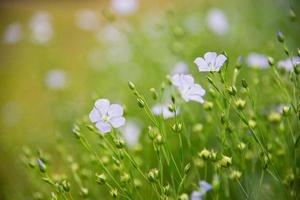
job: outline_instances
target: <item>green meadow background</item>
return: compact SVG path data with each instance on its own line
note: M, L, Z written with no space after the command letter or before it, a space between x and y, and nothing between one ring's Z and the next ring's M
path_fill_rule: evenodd
M0 1L0 33L2 37L8 25L15 22L20 23L22 30L22 38L16 44L4 44L1 37L0 50L0 84L1 88L0 103L0 199L27 199L38 187L28 174L28 170L20 160L22 149L26 146L36 149L41 148L50 153L54 151L58 134L66 144L69 151L80 154L80 150L71 132L73 123L77 120L87 116L96 98L105 97L115 102L120 102L128 107L128 117L144 117L137 107L136 102L128 90L127 81L131 80L142 90L147 91L152 87L158 87L177 62L182 61L187 63L192 74L198 73L192 60L208 51L227 52L230 60L232 71L235 61L239 55L246 57L251 51L273 56L277 60L285 58L281 45L276 41L276 31L281 30L285 34L289 47L295 51L300 45L300 21L290 22L288 15L291 6L299 17L299 1L275 0L228 0L224 1L210 0L205 1L189 0L182 1L176 0L166 0L140 1L138 11L129 16L121 16L111 13L108 1ZM32 16L38 11L45 11L50 15L53 32L53 38L46 44L36 44L31 41L29 23ZM227 17L229 24L229 31L223 35L216 35L207 28L205 17L210 8L220 8ZM115 54L109 54L111 46L104 41L99 41L97 35L106 25L111 25L117 28L127 40L128 47L124 48L118 44L113 48L120 50ZM96 12L99 20L97 30L87 31L79 29L75 22L77 12L87 9ZM51 90L45 83L45 77L48 71L55 69L64 70L66 77L65 88L58 90ZM192 34L186 24L186 20L192 16L195 22ZM246 70L242 72L251 82L253 75ZM270 93L276 92L275 88L267 87L262 89ZM58 171L62 168L59 158L55 165ZM257 75L262 81L265 75L257 70ZM205 80L197 79L205 86ZM129 58L123 56L130 51ZM261 100L267 102L268 98ZM56 157L55 152L52 157ZM175 33L179 30L180 34Z

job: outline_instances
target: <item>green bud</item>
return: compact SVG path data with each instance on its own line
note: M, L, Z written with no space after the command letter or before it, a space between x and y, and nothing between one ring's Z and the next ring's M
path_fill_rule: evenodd
M297 18L297 17L293 9L291 7L289 10L289 17L291 21L295 21Z
M150 91L151 95L154 100L157 100L158 96L156 91L155 88L151 88Z
M248 126L252 129L254 129L255 128L257 123L255 122L257 121L255 121L251 119L251 120L248 121Z
M222 113L221 116L220 120L222 124L225 124L227 120L226 121L226 117L224 113Z
M168 110L171 112L175 112L175 108L176 109L174 104L169 104L168 106Z
M125 183L129 182L130 178L130 175L126 173L124 173L121 177L120 179L122 183Z
M288 56L290 55L290 54L289 50L287 46L285 46L284 49L285 54Z
M180 195L179 200L189 200L189 198L188 194L184 193Z
M53 192L51 192L51 198L49 199L54 200L58 200L58 199L57 195Z
M280 31L278 31L277 34L277 39L280 43L284 43L285 38L284 37L283 33Z
M131 90L135 90L135 85L130 81L129 80L128 85Z
M159 133L159 130L155 127L153 127L149 126L148 129L148 135L151 140L154 140Z
M121 139L114 139L114 144L115 142L116 147L120 149L124 147L125 144L123 140Z
M225 168L229 167L232 163L232 159L233 158L229 157L223 155L221 160L219 161L219 165L224 168Z
M282 109L283 116L284 115L286 116L289 115L290 111L290 107L288 106L284 106Z
M235 106L240 110L243 110L245 108L246 102L246 101L241 99L237 99L235 102Z
M99 174L101 175L96 174L96 182L101 185L105 184L107 179L105 175L106 174Z
M161 134L158 134L155 139L154 142L158 145L160 145L164 144L163 138L162 138Z
M245 88L249 87L248 86L247 81L244 79L242 79L242 86Z
M237 68L235 69L241 69L242 65L242 60L243 60L241 56L240 55L237 59L235 67Z
M191 168L191 164L189 162L184 168L184 173L187 174L188 174Z
M110 195L114 198L117 198L118 196L118 190L115 188L110 191Z
M272 57L268 57L268 63L270 66L274 66L274 59Z
M140 108L144 108L145 104L143 100L140 98L137 99L138 105Z
M237 147L238 147L239 150L242 151L246 148L246 144L242 142L240 142Z
M192 131L196 133L197 132L201 132L203 129L203 125L200 123L198 123L194 125L192 129Z
M133 183L134 181L134 186L137 188L141 188L142 186L142 182L138 179L134 179Z
M155 167L154 169L150 169L147 175L148 180L151 182L156 182L157 178L158 178L159 172Z
M267 119L268 117L268 120L272 123L279 123L281 119L281 114L277 112L272 111L272 112L269 113Z
M205 111L206 109L208 111L212 110L214 104L212 103L214 102L206 101L203 103L203 107Z
M233 96L235 96L237 92L237 90L235 86L231 86L227 88L228 93Z
M89 195L89 190L87 188L81 187L80 190L80 195L85 198Z
M298 48L297 50L297 54L300 58L300 48Z
M205 148L199 153L198 152L198 156L203 159L206 160L208 160L210 158L211 152Z
M64 179L61 183L62 186L64 191L67 192L71 191L70 190L70 185L69 181L65 180Z
M300 73L300 64L296 64L298 65L294 66L294 70L295 74L299 75Z
M171 100L174 105L175 103L175 96L173 95L171 95Z
M172 130L177 133L180 133L182 130L182 124L181 123L177 123L172 126Z
M80 138L81 137L80 130L79 126L75 124L73 127L72 132L75 134L76 138Z
M237 170L234 170L230 173L229 178L233 180L237 180L240 179L240 178L242 174L241 172Z
M170 185L169 184L163 187L163 191L164 195L169 196L170 194Z

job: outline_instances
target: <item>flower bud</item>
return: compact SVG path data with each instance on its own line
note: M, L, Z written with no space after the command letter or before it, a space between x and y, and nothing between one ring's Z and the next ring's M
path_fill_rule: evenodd
M151 182L156 182L156 181L158 177L159 172L155 167L154 169L150 169L147 175L148 180Z
M209 101L205 101L203 104L204 111L205 110L209 111L212 110L213 106L213 103Z
M294 70L295 74L299 75L300 73L300 64L297 64L294 66Z
M182 129L182 124L181 123L177 123L172 126L172 130L177 133L180 133Z
M96 174L96 182L101 185L105 184L107 179L105 175L106 174L99 174L101 175Z
M135 187L137 188L141 188L142 186L142 182L138 179L134 179L133 182Z
M248 86L247 81L244 79L242 79L242 86L245 88L249 87Z
M198 152L198 156L203 159L206 160L208 160L210 157L211 152L205 148L199 153Z
M194 133L201 132L203 129L203 125L200 123L198 123L194 125L192 129L192 130Z
M235 86L231 86L227 88L228 93L233 96L235 96L237 92L237 90Z
M129 182L130 178L129 174L125 173L121 176L121 178L120 179L122 183L126 183Z
M238 147L239 150L242 151L246 148L246 144L242 142L240 142L237 147Z
M163 138L162 138L161 134L158 134L155 139L154 142L158 145L160 145L164 144Z
M159 130L155 127L153 127L149 126L148 129L148 135L151 140L154 140L159 133Z
M117 198L118 196L118 190L115 188L110 191L110 195L114 198Z
M191 168L191 164L189 162L184 168L184 173L187 174L188 174Z
M189 200L189 198L188 194L184 193L180 195L179 200Z
M176 109L174 104L169 104L168 106L168 110L171 112L175 112Z
M45 165L41 159L38 159L37 162L40 172L45 173L47 169L46 165Z
M240 179L240 178L242 174L240 171L234 170L230 173L229 178L233 180L237 180Z
M237 59L235 67L237 68L235 69L241 69L242 65L242 63L243 59L240 55Z
M150 91L151 95L154 100L156 100L158 96L156 91L155 88L151 88Z
M73 127L72 132L75 134L76 138L80 138L81 134L80 135L80 130L79 126L75 124Z
M164 195L169 196L170 194L170 185L169 184L163 187L163 191Z
M63 188L63 189L65 192L69 192L70 190L70 185L69 181L67 181L66 179L62 181L61 184Z
M289 10L289 17L291 21L295 21L297 18L297 17L293 9L291 7Z
M129 80L128 85L131 90L135 90L135 85L130 81Z
M137 98L138 105L140 108L144 108L145 104L143 100L141 98Z
M257 121L255 121L251 119L251 120L248 121L248 126L252 129L254 129L255 128L257 123L255 122Z
M219 162L220 166L225 168L229 167L232 163L232 159L233 158L229 157L223 155L221 160Z
M290 112L290 107L288 106L284 106L282 109L282 111L283 115L287 116Z
M277 39L280 43L284 43L285 38L284 37L283 33L280 31L278 31L277 34Z
M235 102L235 106L240 110L243 110L245 108L246 102L246 101L241 99L237 99Z
M288 56L290 55L290 54L289 50L287 46L285 46L284 49L285 54Z
M114 139L114 144L115 142L116 147L120 149L124 147L125 144L123 140L121 139Z
M51 198L49 199L54 200L58 200L58 198L56 194L57 193L51 192Z
M80 190L80 195L85 198L89 195L89 190L87 188L81 187Z
M268 117L267 117L270 122L273 123L279 123L281 119L281 117L280 113L272 111L272 112L269 113Z
M274 59L272 57L268 57L268 63L270 66L274 66Z

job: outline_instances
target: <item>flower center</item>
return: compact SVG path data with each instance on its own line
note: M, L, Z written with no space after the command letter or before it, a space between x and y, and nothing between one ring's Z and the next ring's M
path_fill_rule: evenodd
M102 121L107 122L109 121L109 116L108 115L104 115L101 117Z

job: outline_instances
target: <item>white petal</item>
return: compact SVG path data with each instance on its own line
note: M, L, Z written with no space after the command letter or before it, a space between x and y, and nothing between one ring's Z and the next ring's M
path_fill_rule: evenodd
M199 57L195 59L194 63L197 65L200 72L210 71L209 67L203 58Z
M174 86L180 86L181 85L180 76L179 74L176 74L171 77L171 81Z
M220 54L222 55L218 55L216 59L216 64L215 68L218 72L219 71L221 67L222 67L224 63L227 59L224 55Z
M123 117L114 117L109 120L109 121L114 128L118 128L124 125L125 123L125 118Z
M197 94L202 96L205 95L205 90L198 84L194 84L190 89L189 93L192 94Z
M217 57L217 53L213 52L207 52L204 56L204 58L206 62L206 63L210 64L208 63L213 63L211 64L215 63L215 61Z
M114 104L110 105L110 106L108 110L108 115L111 117L115 117L122 116L123 114L123 110L122 106L121 106L117 104Z
M201 95L194 94L196 95L189 95L189 100L192 100L200 103L204 103L204 101Z
M107 112L109 108L110 103L109 100L105 99L99 99L95 102L95 106L99 111L102 115L105 115Z
M108 123L102 121L98 121L96 124L96 126L101 133L107 133L111 131L111 125Z
M93 121L93 123L98 121L102 119L101 118L99 111L94 107L90 113L89 114L89 118L92 123Z
M183 84L186 85L190 85L194 83L194 78L190 75L183 75Z
M162 105L161 104L158 104L154 105L151 109L152 113L157 116L160 115L161 115L162 111Z
M192 200L202 200L202 193L197 191L193 191L190 198Z

